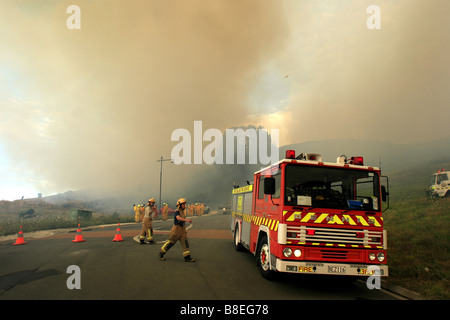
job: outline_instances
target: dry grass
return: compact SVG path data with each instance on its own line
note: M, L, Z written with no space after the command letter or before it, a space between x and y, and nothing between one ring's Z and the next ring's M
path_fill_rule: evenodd
M449 256L450 204L450 198L429 198L423 197L415 200L399 201L392 205L390 210L386 212L384 220L385 227L388 231L388 262L390 269L390 274L388 281L419 293L428 299L449 299L450 261Z

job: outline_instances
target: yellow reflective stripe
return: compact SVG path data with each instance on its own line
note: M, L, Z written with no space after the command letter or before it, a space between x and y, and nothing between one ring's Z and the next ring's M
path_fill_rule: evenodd
M272 231L275 224L276 220L271 220L270 227L270 228Z
M295 213L294 212L285 220L288 221L294 221L295 217Z
M342 225L343 223L337 215L334 215L328 222L328 224L332 224L337 223L335 224L340 224Z
M374 222L374 225L377 227L381 227L381 225L375 217L373 218Z
M309 214L308 212L302 220L301 218L301 222L308 222L311 216L315 214L311 212L309 212Z
M329 215L327 214L322 214L313 222L316 223L320 223Z
M343 215L343 216L347 222L351 225L356 225L356 224L353 219L352 219L350 215Z
M359 216L356 217L360 220L359 221L362 225L367 226L369 225L365 219L363 218L365 217Z

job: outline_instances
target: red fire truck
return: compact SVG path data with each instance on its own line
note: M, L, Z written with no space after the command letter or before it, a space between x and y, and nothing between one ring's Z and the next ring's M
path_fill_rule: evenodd
M233 190L231 224L236 250L246 249L255 255L258 266L262 275L269 279L277 272L337 275L370 276L375 269L380 276L388 276L388 267L386 263L387 235L383 227L382 202L388 202L388 180L386 176L386 186L381 185L381 171L378 167L364 166L363 157L338 157L336 163L323 162L321 154L300 154L297 158L294 150L286 150L286 158L255 173L253 183Z

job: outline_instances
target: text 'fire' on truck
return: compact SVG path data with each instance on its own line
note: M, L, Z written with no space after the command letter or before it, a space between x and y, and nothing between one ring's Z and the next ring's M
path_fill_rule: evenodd
M442 169L432 175L429 188L428 193L431 197L450 197L450 187L449 172Z
M363 157L353 157L349 159L345 156L338 157L336 163L323 162L320 154L305 154L295 157L295 151L287 150L285 159L254 173L253 184L233 190L232 203L231 230L234 235L234 242L237 250L246 249L256 256L256 261L262 275L266 278L271 278L277 272L336 275L367 276L374 274L381 276L388 276L387 256L387 232L383 229L382 202L387 202L387 206L384 211L388 208L388 177L382 177L380 168L363 165ZM385 179L386 186L380 184L381 177Z

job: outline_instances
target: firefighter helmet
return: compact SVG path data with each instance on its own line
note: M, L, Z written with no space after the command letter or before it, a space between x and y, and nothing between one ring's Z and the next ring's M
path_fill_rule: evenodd
M148 202L155 202L155 199L154 198L150 198Z
M181 206L180 205L187 202L186 199L182 198L181 198L179 200L178 198L177 205L177 206Z

